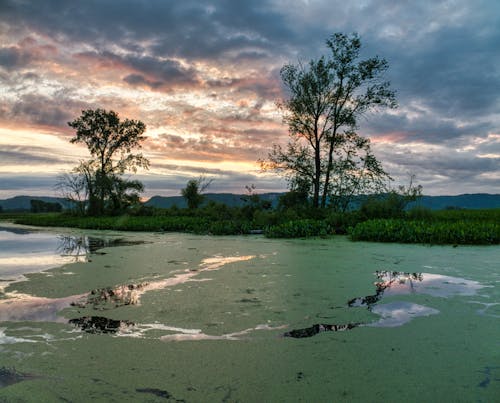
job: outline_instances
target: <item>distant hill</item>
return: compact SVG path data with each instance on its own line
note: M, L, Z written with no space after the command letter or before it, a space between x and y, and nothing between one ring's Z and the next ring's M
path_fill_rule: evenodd
M62 205L64 210L69 207L69 202L62 198L51 197L25 196L14 196L16 197L6 199L4 200L0 200L0 205L4 211L29 211L31 208L31 200L38 200L49 203L58 203Z
M421 199L409 206L411 209L415 204L435 210L439 210L448 208L481 209L500 208L500 194L491 194L480 193L476 194L465 194L453 196L423 196Z
M417 205L436 210L450 208L479 209L488 208L500 208L500 194L486 194L466 194L454 196L424 196L417 202L409 206ZM53 197L23 196L17 196L4 200L0 200L0 205L4 211L29 211L31 206L30 201L34 199L52 203L56 202L61 204L64 208L68 208L69 204L65 199ZM162 208L168 208L175 205L180 208L186 208L186 202L182 196L173 196L169 197L157 196L153 196L144 205ZM230 206L244 206L243 197L246 195L241 195L226 193L208 193L205 200L210 200ZM259 195L261 199L271 201L272 205L276 207L279 197L284 193L265 193Z
M409 208L413 207L416 205L429 208L435 210L450 208L479 209L490 208L500 208L500 194L465 194L454 196L424 196L416 202L411 204ZM175 205L180 208L184 208L187 206L183 196L174 196L170 197L154 196L145 203L145 205L163 208L168 208ZM213 193L211 194L206 194L206 200L210 200L230 206L244 206L243 199L244 195L240 195L224 193ZM267 193L258 195L264 200L268 200L272 202L273 206L276 206L279 198L283 193Z

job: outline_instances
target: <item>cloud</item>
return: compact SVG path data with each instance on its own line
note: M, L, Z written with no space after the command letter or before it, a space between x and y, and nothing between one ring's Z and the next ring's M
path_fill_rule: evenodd
M0 48L0 66L7 70L11 70L23 66L27 65L32 58L29 54L24 53L22 50L17 47L12 46L10 47L4 47Z
M273 101L283 96L278 70L286 62L296 63L327 53L324 40L335 31L360 32L363 58L378 55L387 59L390 66L386 76L398 93L399 110L368 115L359 121L360 132L373 138L382 159L396 175L415 169L425 176L427 185L440 190L451 183L480 189L497 184L499 138L492 136L500 126L500 77L497 67L500 63L500 5L494 0L439 2L423 0L418 2L318 0L314 1L274 0L239 1L217 0L206 2L187 0L180 2L91 0L77 3L60 0L32 1L2 0L0 6L0 127L50 128L60 132L67 130L66 122L78 116L82 109L97 107L116 110L121 116L142 119L153 136L144 151L164 151L171 160L209 161L212 167L218 161L251 161L263 156L272 144L286 141L286 132Z
M183 66L179 61L148 56L137 56L133 54L119 55L107 51L99 52L92 51L79 53L75 55L78 60L94 64L103 69L117 70L125 73L130 72L122 80L131 85L146 85L151 88L155 88L171 86L192 86L201 83L194 68Z
M0 146L0 159L3 165L16 165L21 163L33 165L41 165L54 164L63 162L67 162L66 158L57 156L51 153L49 149L38 147L10 147L6 149Z

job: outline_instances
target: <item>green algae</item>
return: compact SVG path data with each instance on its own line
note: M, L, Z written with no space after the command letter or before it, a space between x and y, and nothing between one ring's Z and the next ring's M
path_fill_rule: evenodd
M325 240L271 240L260 237L214 237L179 234L135 234L105 233L106 236L125 237L131 241L148 241L143 244L101 249L106 254L90 255L88 261L68 265L45 272L26 275L27 281L11 284L5 292L41 298L63 299L83 295L83 302L94 290L137 284L151 284L150 288L140 294L138 302L100 309L99 304L67 306L56 314L60 321L7 321L0 323L0 356L5 367L15 367L19 372L44 376L28 382L19 382L0 389L0 400L42 401L166 401L400 401L494 401L500 390L498 335L500 291L499 247L435 247L362 243L352 243L341 237ZM472 282L475 286L468 292L442 292L447 286L420 288L429 292L386 293L371 311L364 306L349 306L348 302L354 298L373 294L377 280L375 271L424 273ZM383 318L383 308L392 304L399 308L418 305L433 310L433 314L417 317L396 327L359 326L347 332L324 332L310 338L298 339L282 338L287 330L306 328L317 323L356 323L375 324ZM66 322L86 316L100 316L134 323L116 334L88 334Z

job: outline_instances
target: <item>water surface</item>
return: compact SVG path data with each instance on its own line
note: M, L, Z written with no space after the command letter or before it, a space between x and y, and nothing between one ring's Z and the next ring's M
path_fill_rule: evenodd
M52 256L72 258L60 265L1 268L1 278L16 277L16 282L8 282L0 302L0 366L5 379L0 390L0 400L50 401L302 401L496 401L500 392L500 247L437 247L349 242L344 236L326 240L270 240L259 236L239 237L215 237L178 234L46 231L14 234L10 232L7 237L24 237L32 246L20 253L14 244L11 255L24 256L50 249ZM75 253L59 247L70 239L83 246ZM305 337L285 337L294 330L317 328ZM91 251L88 239L109 240ZM124 240L119 248L111 241ZM1 248L6 258L9 250Z

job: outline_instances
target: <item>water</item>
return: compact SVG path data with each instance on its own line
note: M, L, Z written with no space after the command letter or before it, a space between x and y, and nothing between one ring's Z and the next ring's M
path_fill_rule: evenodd
M500 401L500 247L437 247L349 242L344 236L326 240L269 240L259 236L239 237L213 237L182 234L136 234L71 231L12 232L12 227L0 231L0 278L7 280L0 296L0 400L15 401L225 401L464 401L485 402ZM18 257L43 256L42 264L11 264L10 255Z

